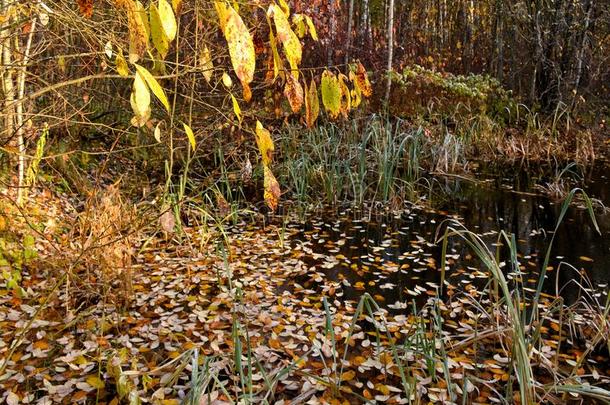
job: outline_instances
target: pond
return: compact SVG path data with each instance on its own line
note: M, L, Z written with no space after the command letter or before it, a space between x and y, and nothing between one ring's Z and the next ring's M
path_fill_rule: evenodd
M484 240L492 253L498 252L503 261L509 260L509 250L500 236L501 231L515 235L521 272L508 272L508 279L523 276L525 291L536 289L541 269L562 209L562 200L554 201L533 186L549 181L542 170L539 176L534 169L487 169L475 179L458 176L432 177L431 203L436 209L409 208L400 214L371 215L369 211L346 209L335 215L326 213L298 222L288 223L291 247L309 267L307 274L297 281L305 288L320 289L322 279L341 283L340 297L357 301L365 290L390 309L404 307L406 301L421 304L441 286L442 243L438 243L449 220L458 221ZM598 233L582 200L578 195L555 234L543 291L560 296L569 304L583 294L576 284L587 287L602 305L607 295L610 278L610 212L602 207L610 204L610 196L607 166L601 163L584 176L584 188L594 202ZM451 283L463 286L485 283L488 278L483 265L461 239L455 237L450 239L447 253L448 265L447 278Z

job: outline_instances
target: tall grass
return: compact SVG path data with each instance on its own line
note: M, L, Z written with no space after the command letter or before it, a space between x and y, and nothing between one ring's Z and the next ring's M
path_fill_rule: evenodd
M287 185L292 196L301 204L336 204L348 201L362 206L368 199L386 203L392 199L406 199L414 196L417 183L421 176L421 161L424 150L424 133L422 128L406 129L405 123L400 120L392 121L382 116L374 116L363 123L355 122L344 124L331 124L304 131L299 128L289 128L281 140L279 161L282 167L278 171L283 177L281 183Z

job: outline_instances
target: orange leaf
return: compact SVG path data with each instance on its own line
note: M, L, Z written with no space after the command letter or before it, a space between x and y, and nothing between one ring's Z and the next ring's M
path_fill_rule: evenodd
M306 124L308 128L312 128L319 115L319 110L320 108L318 94L316 84L314 80L312 80L310 86L305 88L305 107L306 113L305 118Z
M272 172L267 165L264 165L264 198L267 204L272 211L275 211L278 205L280 196L280 190L279 185L277 181Z
M348 370L350 371L343 372L341 375L341 380L344 381L349 381L353 380L356 374L357 373L353 370Z
M79 10L82 15L87 18L91 18L91 17L93 13L93 0L77 0L77 5L78 3Z
M369 98L372 94L372 87L369 81L367 72L361 62L358 62L356 71L355 80L355 84L360 90L363 96Z
M293 72L289 72L291 73L286 76L286 82L284 90L284 94L287 98L293 112L298 113L302 107L303 101L303 89L301 85L298 81Z

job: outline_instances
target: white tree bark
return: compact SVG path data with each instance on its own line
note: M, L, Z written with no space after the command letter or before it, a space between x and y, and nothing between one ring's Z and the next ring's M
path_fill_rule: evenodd
M2 58L3 71L1 72L2 78L2 83L4 98L4 128L3 135L10 141L15 134L15 110L14 101L16 96L15 92L14 73L12 66L13 52L11 29L12 19L8 17L2 24L0 32L0 38L3 39L1 44L2 50L0 57ZM9 10L13 5L13 0L2 0L0 4L3 13L8 16L10 15Z
M391 76L393 61L394 40L393 39L394 12L394 0L388 0L388 23L387 27L388 45L387 73L387 78L385 100L387 106L390 97L391 85Z
M25 142L24 102L27 68L30 58L32 41L36 26L37 19L33 16L26 44L22 54L23 58L17 80L17 84L18 102L16 106L16 121L17 139L19 155L18 164L18 196L17 200L18 204L22 204L24 193L24 182L26 166L26 156L27 150Z
M351 35L353 27L354 2L354 0L350 0L349 4L348 19L347 35L345 53L345 58L346 72L347 70L347 66L350 61Z

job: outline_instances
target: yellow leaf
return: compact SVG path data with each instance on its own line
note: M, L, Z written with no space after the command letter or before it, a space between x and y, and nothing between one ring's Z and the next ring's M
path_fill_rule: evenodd
M164 32L169 42L173 41L175 39L177 32L177 26L175 16L171 6L166 0L159 0L158 10Z
M353 370L348 370L350 371L343 372L341 375L341 380L344 381L349 381L353 380L356 374L357 373Z
M136 72L133 88L132 94L134 103L132 106L137 117L143 117L150 108L150 93L146 85L145 81L140 72Z
M277 181L272 172L267 165L264 165L264 197L265 201L271 210L275 211L279 202L280 194L280 190L279 185Z
M149 11L150 17L150 27L153 44L157 50L162 59L166 57L169 47L169 40L164 30L162 21L159 10L155 4L151 2Z
M181 8L182 2L182 0L172 0L172 7L175 13L178 14Z
M133 63L137 62L147 49L148 45L148 32L145 20L147 20L141 16L143 8L140 2L127 1L117 2L121 7L125 9L128 19L129 43L129 60Z
M239 105L236 99L233 94L231 94L233 109L235 114L238 119L238 120L241 124L242 117L241 119L241 110Z
M221 27L224 35L229 47L229 53L234 70L242 85L251 83L254 75L256 57L253 40L251 35L240 16L228 3L216 1L215 4Z
M309 16L306 15L305 18L306 24L307 24L310 35L314 41L318 41L318 37L317 32L312 20Z
M142 23L145 32L146 38L146 45L148 49L148 43L150 35L150 31L149 20L146 10L144 6L140 0L136 0L136 10Z
M271 23L268 15L267 20L269 25L269 29L270 45L272 50L273 60L273 79L277 78L280 70L283 70L283 64L279 56L277 48L276 40Z
M142 127L147 123L150 118L151 112L150 108L142 112L135 113L137 110L135 98L135 94L133 91L130 98L130 103L135 114L131 120L131 124L136 127Z
M274 145L269 131L265 129L261 123L257 119L256 125L256 129L255 134L257 145L261 154L262 158L263 165L269 165L273 159Z
M222 76L222 81L224 86L229 89L231 88L233 84L232 80L229 75L225 72L224 72Z
M355 76L354 72L350 71L349 73L351 82L352 81L353 85L353 89L351 90L351 94L352 108L357 108L360 104L362 99L362 95L360 87L357 84L355 80Z
M302 107L303 101L303 89L296 77L296 72L291 72L286 75L286 82L284 90L284 94L287 98L293 112L298 113Z
M290 14L290 10L289 6L285 0L278 0L279 6L280 7L282 12L287 16Z
M160 127L161 123L160 121L155 127L153 134L154 137L157 142L160 143L161 141L161 131Z
M377 384L375 387L376 389L384 395L390 395L390 391L388 387L386 385L382 384Z
M93 387L97 389L103 389L105 385L103 381L96 375L91 375L86 378L86 383Z
M336 119L341 111L341 89L336 76L332 72L325 70L322 75L321 84L322 102L331 119Z
M316 84L313 78L309 87L305 89L306 96L305 97L305 105L306 113L305 118L306 124L308 128L312 128L317 120L319 113L319 101Z
M125 77L129 76L129 69L126 61L124 57L121 49L119 48L118 52L117 52L115 60L117 73L121 76Z
M268 13L272 15L274 20L278 40L283 44L283 48L291 68L291 70L296 71L296 77L298 80L298 66L301 62L302 52L301 44L297 36L290 27L286 14L276 6L273 4L269 6Z
M191 128L185 123L183 123L183 126L189 142L193 151L195 151L196 147L196 142L194 134Z
M213 64L210 52L207 46L205 46L201 52L199 60L199 65L202 70L202 73L205 79L208 83L211 81L213 72Z
M339 74L338 78L339 86L341 93L341 112L346 119L348 114L351 109L351 98L350 91L348 87L345 82L347 78L344 74Z
M158 82L150 72L143 67L137 64L135 64L136 69L139 74L144 78L148 86L153 93L159 100L163 105L169 113L170 111L170 107L169 102L165 94L163 89Z
M307 27L304 20L304 16L301 14L294 14L292 17L292 21L295 28L296 33L299 38L303 38L305 36L307 29Z

